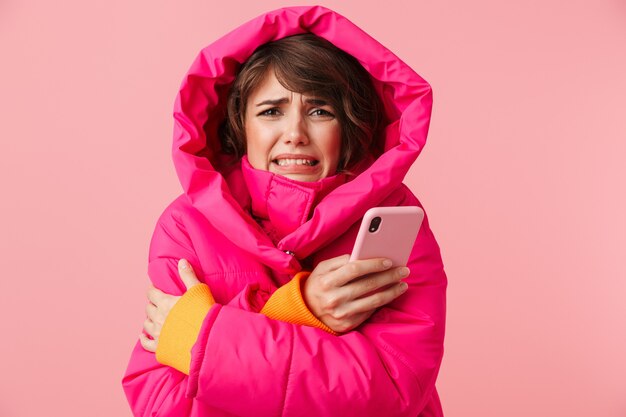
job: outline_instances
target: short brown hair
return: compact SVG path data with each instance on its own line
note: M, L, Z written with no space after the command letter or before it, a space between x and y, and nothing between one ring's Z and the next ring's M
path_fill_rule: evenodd
M261 45L255 51L242 66L230 88L227 102L226 117L218 130L223 152L234 155L238 160L246 151L245 124L245 111L248 97L260 83L268 70L273 70L278 81L287 89L302 94L314 94L328 101L333 107L341 127L341 150L337 172L349 170L370 153L376 157L380 152L380 145L378 139L384 124L384 106L373 85L369 74L355 58L326 40L311 33L307 33L287 37Z

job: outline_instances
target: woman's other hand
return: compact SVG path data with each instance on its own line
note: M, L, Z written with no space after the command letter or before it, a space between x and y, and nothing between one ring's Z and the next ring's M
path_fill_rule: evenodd
M144 323L143 328L145 333L140 334L140 340L144 349L152 352L156 352L157 347L162 328L169 313L181 296L175 296L164 293L150 284L147 291L147 296L149 301L146 306L146 313L147 317ZM186 260L182 259L178 263L178 270L180 276L188 291L194 285L201 283L196 276L190 264Z
M411 271L406 267L390 267L391 261L384 258L375 258L349 262L349 255L342 255L319 263L306 280L303 286L303 297L311 312L321 321L333 330L340 333L354 329L371 316L376 309L392 301L405 292L409 285L399 280L407 277Z

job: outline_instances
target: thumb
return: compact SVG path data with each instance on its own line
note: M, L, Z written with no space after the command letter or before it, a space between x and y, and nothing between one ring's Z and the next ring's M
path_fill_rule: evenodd
M179 274L182 280L185 285L187 290L193 286L197 284L201 283L196 276L190 263L185 259L179 259L178 266Z

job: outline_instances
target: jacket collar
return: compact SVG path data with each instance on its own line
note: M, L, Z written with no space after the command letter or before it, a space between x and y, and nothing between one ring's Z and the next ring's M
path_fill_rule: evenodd
M241 167L242 175L250 196L250 212L257 220L275 244L309 220L314 209L317 205L326 195L346 181L346 175L342 174L333 175L314 182L306 182L294 180L271 172L253 168L245 155L241 161Z

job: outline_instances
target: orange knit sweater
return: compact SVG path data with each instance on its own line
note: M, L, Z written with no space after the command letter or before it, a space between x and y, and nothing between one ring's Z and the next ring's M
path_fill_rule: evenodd
M181 297L170 311L162 327L156 352L156 358L159 363L170 366L188 375L191 361L191 350L197 339L202 324L210 308L215 302L207 284L202 283L193 286ZM296 324L320 328L334 335L338 335L311 313L303 299L300 286L311 273L302 271L296 274L292 280L274 292L260 312L270 318Z

